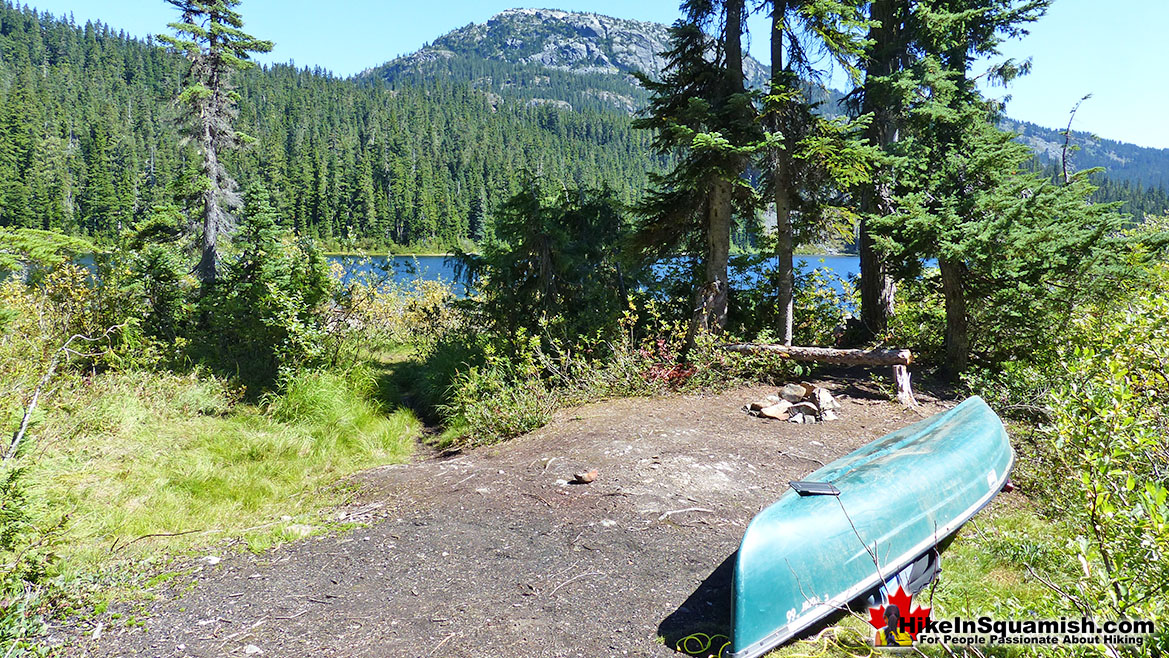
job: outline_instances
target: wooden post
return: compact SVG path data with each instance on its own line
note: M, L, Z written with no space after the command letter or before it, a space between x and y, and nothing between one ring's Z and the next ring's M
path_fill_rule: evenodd
M781 357L799 361L823 363L838 365L892 366L898 401L912 408L917 408L918 404L912 392L908 367L913 361L912 353L906 349L882 349L866 350L792 346L768 344L726 344L721 347L728 351L748 354L771 353Z

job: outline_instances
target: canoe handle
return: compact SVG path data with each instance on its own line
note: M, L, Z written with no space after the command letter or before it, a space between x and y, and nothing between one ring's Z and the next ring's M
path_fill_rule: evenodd
M840 496L840 490L830 483L809 481L793 481L788 484L801 496L823 495Z

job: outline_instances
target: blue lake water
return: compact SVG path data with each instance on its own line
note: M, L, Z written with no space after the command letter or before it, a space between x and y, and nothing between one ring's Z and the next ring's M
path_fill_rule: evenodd
M465 295L465 286L457 280L454 262L445 256L372 256L330 255L326 257L330 263L340 263L344 271L342 279L343 283L384 279L406 286L417 280L434 280L450 283L457 295ZM859 274L859 257L852 255L796 255L794 261L797 272L806 273L814 269L826 269L837 277L847 280ZM731 267L731 280L740 285L754 282L760 274L758 270L768 267L774 267L774 258L770 262L749 270ZM94 270L94 256L86 254L80 257L77 261L86 268ZM841 288L837 281L829 281L838 292ZM665 267L656 268L659 275L664 273Z
M345 273L343 279L346 283L366 277L384 277L395 282L406 285L417 279L442 281L454 284L457 294L465 293L463 286L455 280L454 263L444 256L395 256L391 258L384 256L357 256L335 255L327 257L330 262L338 262L343 266ZM817 268L830 270L834 275L847 280L859 273L859 257L851 255L797 255L795 259L796 270L802 274ZM743 271L732 267L731 276L733 281L750 282L758 275L753 271Z

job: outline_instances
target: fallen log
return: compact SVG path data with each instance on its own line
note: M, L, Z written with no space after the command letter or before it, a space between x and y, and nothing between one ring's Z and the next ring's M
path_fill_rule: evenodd
M907 366L912 364L912 353L907 349L880 349L868 350L794 346L774 344L749 344L729 344L721 346L728 351L743 353L759 353L763 352L776 353L783 357L799 361L808 361L841 365L892 366L896 365Z
M824 363L836 365L881 366L892 366L898 401L915 409L918 405L911 390L910 377L907 367L913 362L912 353L907 349L875 349L871 350L845 349L767 344L724 344L721 348L735 353L754 354L768 353L798 361Z

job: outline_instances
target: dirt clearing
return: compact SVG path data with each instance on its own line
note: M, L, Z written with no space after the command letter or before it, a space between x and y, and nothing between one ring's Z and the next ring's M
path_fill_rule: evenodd
M504 445L372 471L360 475L361 502L341 512L372 524L340 536L308 539L258 555L227 556L216 565L204 564L193 585L175 583L147 608L142 628L109 621L99 640L84 636L72 647L74 655L210 656L214 655L468 657L669 656L677 637L726 624L725 591L731 557L749 520L794 480L873 439L919 419L921 415L857 387L828 382L842 405L837 422L798 424L750 417L741 408L776 389L745 387L718 395L618 400L562 411L543 429ZM595 469L599 475L591 484L570 484L575 474ZM922 413L941 411L944 403L927 402Z

